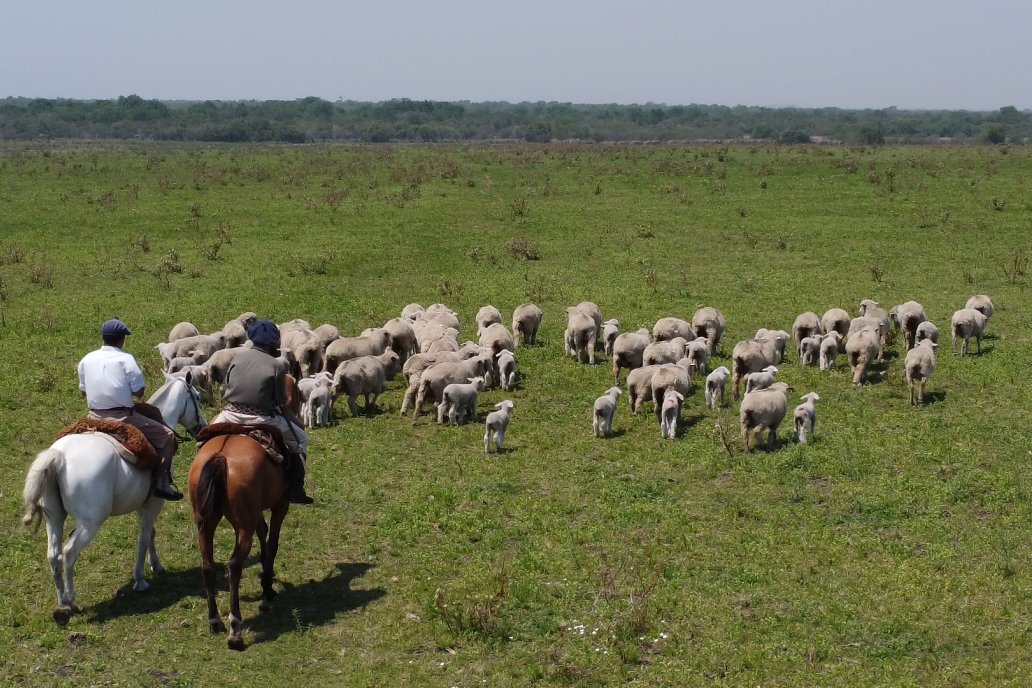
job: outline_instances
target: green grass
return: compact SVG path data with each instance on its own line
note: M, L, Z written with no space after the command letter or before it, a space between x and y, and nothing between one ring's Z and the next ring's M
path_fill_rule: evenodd
M575 146L236 148L46 144L0 148L0 502L10 527L0 530L0 676L4 685L211 685L322 681L334 685L1021 685L1032 631L1029 523L1027 370L1032 369L1029 294L1032 152L1026 148L609 147ZM444 302L459 312L467 338L478 307L491 302L508 318L516 304L534 300L545 311L540 347L519 349L520 389L484 393L481 409L509 396L516 401L507 454L484 457L481 425L447 428L399 417L401 382L391 384L378 415L351 418L341 403L335 426L310 433L315 506L290 510L276 568L282 593L271 613L258 614L258 568L246 569L243 605L249 650L237 655L209 633L189 503L167 505L158 523L158 545L168 570L145 595L129 592L137 524L132 517L109 521L78 563L76 584L83 612L62 630L49 617L55 603L43 538L17 528L24 471L60 427L84 413L73 366L97 342L98 323L118 313L135 331L129 342L154 389L160 378L156 345L180 319L212 332L246 309L280 321L300 317L353 334L396 315L409 302ZM908 408L897 344L874 384L853 389L843 362L831 373L799 368L793 354L779 377L820 396L816 441L805 448L786 441L774 452L741 453L736 407L708 412L698 389L686 401L684 437L662 442L654 416L618 411L613 440L592 438L589 408L612 381L609 365L581 366L562 356L563 308L588 298L627 330L716 305L729 321L716 366L759 327L788 329L797 313L876 300L886 307L915 298L946 334L951 313L975 293L989 293L997 307L982 356L953 357L945 340L924 408ZM231 545L224 525L216 555L224 563ZM715 420L725 425L734 453L725 451ZM182 476L193 454L186 446L176 461Z

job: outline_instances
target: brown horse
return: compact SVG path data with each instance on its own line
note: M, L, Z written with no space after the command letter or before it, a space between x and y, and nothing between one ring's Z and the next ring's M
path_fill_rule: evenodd
M189 476L189 491L198 535L207 600L210 629L213 634L225 632L226 628L220 618L215 596L214 532L224 515L237 532L235 546L227 567L230 591L230 629L228 647L235 650L244 649L239 598L239 590L242 568L251 550L254 534L258 535L262 568L261 577L263 600L258 609L266 611L276 594L273 588L273 569L278 547L281 526L289 507L285 467L274 463L259 444L246 435L224 435L213 438L204 444L191 466ZM267 527L262 512L271 508L271 522Z

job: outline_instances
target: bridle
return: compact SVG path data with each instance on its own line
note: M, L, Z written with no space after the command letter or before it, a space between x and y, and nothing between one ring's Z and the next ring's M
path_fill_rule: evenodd
M200 410L192 388L192 385L182 378L174 378L186 386L187 398L184 402L180 417L186 417L188 406L192 405L197 422L193 428L188 428L189 438L178 433L175 428L170 428L178 442L182 443L192 439L196 440L196 434L202 418Z

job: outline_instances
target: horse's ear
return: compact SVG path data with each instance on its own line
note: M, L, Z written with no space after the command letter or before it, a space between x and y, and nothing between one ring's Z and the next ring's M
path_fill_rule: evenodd
M162 373L167 383L174 379L173 375L172 375L165 371L162 371Z
M193 376L192 371L188 368L186 371L185 377L185 381L187 385L191 385L192 384Z

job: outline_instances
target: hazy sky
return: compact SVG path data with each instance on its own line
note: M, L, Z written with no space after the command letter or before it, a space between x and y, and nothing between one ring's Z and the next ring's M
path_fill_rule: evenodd
M568 101L578 103L660 103L865 108L882 107L991 110L1007 105L1032 109L1032 2L988 0L784 0L780 2L705 1L525 0L512 2L387 0L382 2L235 0L9 0L0 14L0 96L108 98L131 94L160 99L292 99L313 95L328 99L375 101L397 98L444 100Z

